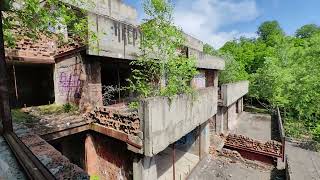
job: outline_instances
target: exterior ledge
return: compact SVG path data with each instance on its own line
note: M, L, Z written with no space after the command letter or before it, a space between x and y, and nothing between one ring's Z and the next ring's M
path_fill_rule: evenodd
M213 56L208 55L204 55L198 59L197 62L197 67L200 68L205 69L209 69L224 70L225 66L225 61L221 58Z
M144 99L140 102L139 115L143 122L144 142L144 154L150 157L162 151L171 144L178 140L212 117L217 113L217 87L208 87L208 88L197 90L197 98L184 94L175 96L171 101L165 97L156 97Z
M228 107L242 97L248 93L249 89L249 81L241 81L234 83L230 83L221 85L221 103L218 104L221 106L223 106Z

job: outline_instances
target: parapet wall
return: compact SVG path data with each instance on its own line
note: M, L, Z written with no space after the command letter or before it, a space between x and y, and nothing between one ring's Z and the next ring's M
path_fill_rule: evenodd
M209 87L197 91L198 94L195 100L191 95L180 95L175 97L170 101L168 98L162 97L149 98L141 101L139 112L139 116L143 119L144 127L144 154L147 156L152 156L164 150L168 146L181 138L206 121L217 113L217 88L213 87Z
M240 81L240 82L225 84L221 85L221 89L222 105L223 106L229 107L230 105L234 103L239 99L248 93L249 83L249 81Z

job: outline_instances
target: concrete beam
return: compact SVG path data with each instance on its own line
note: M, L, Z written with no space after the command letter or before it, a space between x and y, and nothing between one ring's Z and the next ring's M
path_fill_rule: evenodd
M248 93L249 89L249 81L238 81L240 82L225 84L221 85L222 103L221 105L227 107L234 103Z
M225 66L225 61L222 59L221 58L208 55L204 55L203 58L198 59L197 62L197 66L198 68L209 69L224 70Z

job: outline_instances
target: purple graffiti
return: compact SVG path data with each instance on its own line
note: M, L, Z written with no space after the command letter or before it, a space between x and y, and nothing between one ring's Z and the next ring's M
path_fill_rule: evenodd
M79 91L80 85L80 78L78 74L65 72L60 72L59 77L59 92L62 94L71 93L69 92L76 93Z

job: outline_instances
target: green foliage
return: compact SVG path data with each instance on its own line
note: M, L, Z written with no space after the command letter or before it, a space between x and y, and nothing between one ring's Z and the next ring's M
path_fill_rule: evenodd
M131 102L128 104L128 106L130 109L135 109L135 110L139 108L140 105L139 102L135 101Z
M100 177L97 175L92 175L91 177L90 175L90 180L100 180Z
M207 44L204 44L203 48L203 52L206 54L214 56L218 56L219 55L218 51L214 49L211 45Z
M277 106L286 112L288 120L286 123L288 135L297 136L304 133L304 137L309 136L315 140L319 141L320 95L320 35L317 31L317 25L307 25L297 30L296 37L285 36L279 25L276 21L262 23L258 30L258 37L254 39L241 38L227 43L219 50L219 53L229 54L234 58L233 62L226 58L226 68L228 72L223 72L220 79L220 83L232 82L240 76L247 73L250 81L249 97L263 103L263 105L269 109Z
M54 34L58 36L60 40L59 44L64 44L63 36L62 32L63 28L67 27L69 35L71 35L75 38L70 38L70 40L75 39L80 40L83 44L87 43L88 39L88 35L92 35L91 31L88 31L88 24L86 16L86 11L83 9L77 9L58 0L48 0L44 1L40 0L26 0L22 1L18 0L12 0L10 4L10 11L4 12L3 24L5 44L12 47L15 46L15 42L20 39L25 37L25 36L35 40L41 36L45 36L50 37ZM92 0L69 0L70 4L81 4L85 3L89 7L93 6ZM14 29L19 30L19 33L11 31ZM53 30L56 33L52 33Z
M73 113L77 111L78 109L78 107L76 105L69 103L62 105L53 104L49 105L46 105L35 107L40 110L38 111L42 114L54 114L69 113Z
M309 38L316 34L320 32L320 27L315 24L309 24L305 25L298 29L295 34L297 36L295 37L302 38Z
M78 109L77 106L74 105L70 103L67 103L63 105L63 112L68 113L76 111Z
M24 112L20 109L12 109L11 113L13 122L20 123L32 123L36 121L36 117L33 116Z
M188 58L182 55L178 50L183 48L185 40L182 31L173 24L172 14L173 10L173 6L165 0L145 0L144 7L145 12L148 18L140 27L143 34L143 36L140 47L142 53L137 61L132 61L131 64L134 68L132 71L132 77L128 80L130 84L129 89L136 93L141 97L147 97L160 95L164 96L171 97L177 94L193 92L189 84L191 80L196 74L195 59L193 58Z
M245 67L239 62L235 60L232 56L228 54L221 55L224 60L225 60L225 70L221 72L219 78L219 82L220 84L231 83L243 80L248 80L249 76L247 72L245 71Z
M273 43L277 42L279 39L280 38L284 36L284 33L282 29L277 21L265 21L267 22L263 22L258 28L257 34L259 35L259 38L267 44L271 46L273 45Z

